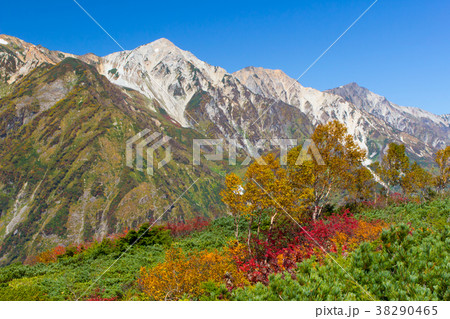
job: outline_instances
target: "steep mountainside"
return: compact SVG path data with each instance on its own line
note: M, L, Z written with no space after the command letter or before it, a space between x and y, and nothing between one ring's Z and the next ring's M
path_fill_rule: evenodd
M429 145L436 148L443 148L450 143L450 124L447 117L443 116L439 116L415 107L410 107L400 106L389 101L384 97L376 94L362 87L355 83L351 83L340 87L326 91L327 92L341 96L358 107L368 112L389 124L396 129L408 133Z
M104 74L111 82L121 86L133 88L150 98L157 100L166 113L183 127L192 127L214 138L227 137L234 137L240 139L244 136L251 139L256 139L264 137L275 138L291 137L298 138L308 135L312 132L312 124L304 114L296 108L281 101L255 94L239 82L235 77L219 67L212 66L198 59L191 53L180 49L166 39L161 39L131 51L117 52L103 58L98 66L100 73ZM251 125L254 119L258 118L260 114L264 114L257 125ZM271 112L263 113L271 105Z
M409 154L416 159L430 162L433 151L449 142L448 119L414 108L399 107L387 102L397 111L377 112L378 107L368 102L381 99L365 97L363 104L359 98L352 99L344 94L333 91L323 92L305 87L279 70L268 70L250 67L231 74L219 67L212 66L198 59L191 53L180 49L166 39L160 39L132 50L114 53L102 58L90 54L78 58L93 65L114 84L136 90L155 102L153 110L171 119L173 123L185 127L190 127L212 138L238 138L238 145L249 148L242 140L243 136L252 140L263 138L303 138L312 132L313 126L331 119L337 119L344 122L361 146L367 149L370 159L376 159L384 149L388 142L397 142L406 144ZM13 37L1 36L9 43L21 43L21 47L31 50L38 50L41 54L28 55L28 65L39 65L43 59L41 55L54 62L68 54L33 46ZM8 71L9 77L18 77L15 72ZM30 68L21 68L23 74ZM11 54L5 54L11 60Z
M443 121L446 121L449 126L450 124L450 114L444 114L440 116L442 117L441 118L445 120Z
M75 57L88 63L98 63L99 58L92 54L87 54L83 56L78 56L58 51L51 51L41 46L28 43L20 39L6 35L0 35L0 97L4 96L8 92L7 87L19 80L40 65L44 63L55 64L60 62L67 57Z
M384 149L389 142L405 143L408 151L414 158L431 158L433 149L406 132L397 131L383 121L337 95L304 87L299 83L280 70L270 70L261 68L249 67L232 74L256 94L260 94L266 97L280 100L299 109L303 113L307 115L314 125L326 122L331 119L336 119L346 124L350 132L360 144L364 148L368 151L369 159L376 159Z
M193 139L202 137L193 130L177 127L160 115L149 110L153 102L133 90L123 90L112 84L94 68L77 59L67 58L55 66L44 63L17 82L12 93L0 100L0 256L3 263L23 258L40 250L60 244L78 242L101 237L158 217L196 179L201 178L170 210L164 219L203 216L214 217L224 212L219 200L220 176L205 166L192 166L190 148ZM126 141L144 128L160 132L173 137L170 143L174 160L151 176L125 166L125 149ZM219 166L214 171L221 171Z

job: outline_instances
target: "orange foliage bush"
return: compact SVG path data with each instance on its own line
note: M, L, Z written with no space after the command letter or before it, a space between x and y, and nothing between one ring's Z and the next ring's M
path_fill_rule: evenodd
M377 240L379 238L381 231L388 225L382 221L369 222L362 220L358 220L358 225L354 230L352 234L350 234L343 232L339 232L335 234L331 241L334 245L337 252L342 251L351 251L357 248L360 243L365 242L369 242Z
M166 252L166 257L164 262L151 269L141 267L140 276L138 282L143 292L149 296L152 300L175 300L180 299L183 295L191 297L199 296L204 292L203 283L208 282L213 282L218 284L225 283L228 289L244 285L246 281L244 274L239 271L231 255L228 251L223 252L215 251L204 251L188 254L184 254L181 249L173 248Z
M39 263L47 263L56 262L58 256L62 255L66 252L66 248L63 246L57 246L53 248L43 252L36 256L36 257L35 261Z

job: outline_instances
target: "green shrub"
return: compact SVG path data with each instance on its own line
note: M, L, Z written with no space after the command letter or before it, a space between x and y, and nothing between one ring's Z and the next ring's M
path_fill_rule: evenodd
M416 230L411 233L411 228L403 224L384 231L381 238L382 242L382 250L375 244L364 243L347 258L340 256L335 256L336 260L346 269L346 273L328 257L323 265L319 265L314 258L300 263L294 279L290 274L283 274L271 275L268 287L259 283L254 286L239 289L233 292L233 299L238 300L371 300L372 296L375 300L450 300L450 292L447 285L450 280L450 231L447 226L442 232L434 232L430 230Z
M68 220L69 212L69 211L66 205L64 207L57 211L57 212L49 222L45 225L44 230L47 233L51 234L55 234L59 236L64 236L66 233L66 224Z
M5 301L43 301L48 300L47 296L45 295L40 287L35 285L23 285L19 287L13 287L7 286L0 290L0 300Z
M363 218L379 220L383 220L388 223L410 223L415 228L426 228L443 229L446 225L449 226L450 216L450 199L448 196L447 198L439 199L429 202L425 202L420 204L414 203L409 203L397 206L391 206L383 209L369 210L359 214Z
M150 225L149 223L145 223L140 226L139 230L137 231L132 230L127 233L127 235L119 240L119 245L123 251L123 249L130 245L145 246L161 245L166 246L171 244L172 240L170 235L170 231L166 229L162 226L153 226L149 229Z

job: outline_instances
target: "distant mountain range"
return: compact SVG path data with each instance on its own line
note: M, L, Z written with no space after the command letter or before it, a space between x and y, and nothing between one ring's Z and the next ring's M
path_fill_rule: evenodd
M46 49L7 35L0 35L0 259L6 262L19 259L58 243L83 241L91 237L103 237L152 217L166 207L197 177L203 177L172 210L171 217L184 218L195 215L214 217L225 212L218 195L223 180L220 176L231 169L222 163L209 163L198 166L191 166L191 144L193 138L236 138L241 149L249 149L248 140L279 138L304 138L310 135L318 124L337 119L346 124L350 132L367 152L369 162L378 159L389 142L404 143L412 159L429 164L435 151L450 143L450 115L438 116L417 108L399 106L376 94L353 83L323 92L305 87L281 71L249 67L233 73L199 60L192 53L182 50L164 38L128 51L117 52L104 57L88 54L81 56ZM125 166L125 141L145 127L172 136L171 144L175 160L151 177Z
M359 108L364 110L383 120L394 128L412 135L429 145L435 148L443 148L449 143L450 129L449 114L439 116L415 107L410 107L400 106L389 101L384 97L376 94L362 87L355 83L351 83L340 87L325 91L327 92L341 96Z
M433 151L447 145L450 139L450 125L448 115L438 116L418 108L398 106L385 98L353 83L323 92L310 88L306 88L280 70L270 70L261 68L249 67L231 74L219 67L212 66L196 58L192 53L182 50L166 39L160 39L132 50L114 53L104 57L98 57L92 54L77 56L33 45L16 38L2 35L3 46L0 72L10 85L42 63L56 64L67 57L73 57L95 66L99 73L107 77L109 81L119 86L130 88L157 102L162 109L179 125L200 130L199 123L207 126L211 134L228 137L233 136L238 132L251 132L249 137L273 136L280 137L294 135L293 128L301 130L303 134L308 134L313 126L331 119L338 119L344 122L355 137L369 152L369 158L376 158L385 145L383 139L405 143L411 155L429 159ZM277 112L280 107L285 112Z

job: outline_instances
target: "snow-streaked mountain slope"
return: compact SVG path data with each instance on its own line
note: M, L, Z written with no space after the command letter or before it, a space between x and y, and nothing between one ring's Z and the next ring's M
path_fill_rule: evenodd
M444 114L440 116L442 117L440 118L444 119L445 123L446 121L449 126L450 124L450 114Z
M157 106L163 108L168 115L181 125L187 127L206 125L214 137L242 136L243 132L250 132L252 138L283 138L295 135L303 136L311 131L310 127L334 119L344 122L351 133L373 160L382 152L387 140L406 144L409 152L419 157L430 157L434 151L406 132L400 134L381 119L358 107L337 95L305 87L279 70L268 70L261 68L250 67L231 74L219 67L212 66L196 58L192 53L182 50L165 38L129 51L117 52L102 58L98 67L99 71L115 84L135 89L150 98L157 101ZM295 123L294 131L291 123Z
M410 107L400 106L391 102L384 97L374 93L367 89L362 87L355 83L351 83L340 87L326 91L340 96L362 109L381 119L396 129L411 134L434 148L442 148L450 143L450 124L448 120L445 116L439 116L416 107Z
M6 79L6 90L0 86L0 93L9 91L16 81L27 74L35 67L43 63L56 64L66 57L75 57L93 65L114 84L136 90L150 99L149 106L183 127L191 127L213 138L240 137L243 146L242 136L252 139L297 138L309 135L315 125L334 119L344 122L361 146L367 150L369 158L375 159L391 141L405 144L409 153L419 158L430 158L434 151L449 141L448 130L449 117L437 116L419 109L402 107L390 103L379 112L377 106L384 103L383 98L370 94L370 98L356 94L353 100L341 92L323 92L305 87L279 70L249 67L229 75L223 68L210 65L196 58L192 53L182 50L166 39L160 39L132 50L114 53L102 58L92 54L77 56L36 46L13 37L2 35L0 46L0 76Z
M230 137L234 136L242 139L244 132L249 132L247 137L255 139L270 134L275 138L292 137L299 137L311 133L312 125L301 111L279 100L274 100L252 92L232 75L228 73L222 68L210 65L196 58L192 53L182 50L166 39L160 39L149 44L141 46L133 50L114 53L102 58L98 68L99 72L106 76L112 83L134 89L140 92L153 100L157 101L157 106L163 109L173 119L182 126L206 130L208 134L214 137ZM253 119L257 118L263 113L260 126L250 128ZM276 111L264 112L270 105Z
M361 109L337 95L324 92L311 88L304 87L297 81L291 78L280 70L270 70L261 68L249 67L238 71L233 74L235 76L253 92L285 102L298 108L310 118L314 125L327 122L328 120L336 119L346 124L349 131L368 153L369 158L375 158L381 152L386 143L380 141L385 139L398 142L407 141L409 151L414 154L420 156L422 151L423 155L430 156L432 150L428 148L422 143L413 137L406 134L400 135L393 131L393 129L383 121Z
M134 89L149 97L157 99L164 107L171 117L183 126L189 126L189 119L185 118L184 108L192 97L199 89L207 91L209 85L217 85L223 78L227 74L225 70L219 67L214 67L198 59L191 53L180 49L168 40L163 38L130 51L116 52L103 58L99 70L103 74L113 83Z

